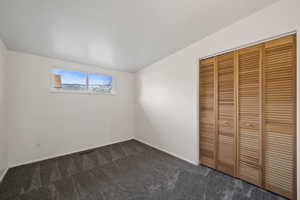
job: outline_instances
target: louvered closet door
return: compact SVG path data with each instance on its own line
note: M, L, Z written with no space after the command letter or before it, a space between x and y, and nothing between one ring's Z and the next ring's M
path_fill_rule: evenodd
M296 78L295 47L295 36L290 36L269 42L265 44L264 73L264 110L263 114L264 118L264 133L263 137L264 165L264 183L266 188L270 190L290 198L294 197L293 191L295 191L295 144L296 140L295 127L296 98L295 93Z
M215 132L214 97L214 57L209 59L203 60L200 63L200 92L199 90L200 96L199 102L200 108L200 116L199 114L200 122L200 159L201 163L210 167L215 167Z
M237 176L249 182L257 185L261 185L262 168L261 167L261 154L262 124L261 91L261 85L262 49L262 45L241 49L237 52L238 56L238 62L237 69L238 73L237 80L238 94L237 98L238 102L237 119L238 128L237 139L237 169Z
M217 57L217 73L218 75L217 80L218 84L217 89L218 93L217 98L217 104L216 106L218 111L217 114L218 127L217 132L217 164L216 168L221 171L228 174L235 176L235 151L235 123L234 116L235 118L234 99L234 53L229 53Z

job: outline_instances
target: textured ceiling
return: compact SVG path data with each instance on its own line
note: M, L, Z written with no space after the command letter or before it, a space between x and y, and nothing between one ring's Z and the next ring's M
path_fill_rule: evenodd
M278 0L180 0L106 0L0 0L0 36L9 49L19 51L60 59L99 66L106 68L124 71L134 72L204 37Z

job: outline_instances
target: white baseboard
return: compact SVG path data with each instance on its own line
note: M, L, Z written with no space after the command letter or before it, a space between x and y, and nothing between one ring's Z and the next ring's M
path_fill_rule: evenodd
M140 142L159 150L164 152L177 158L185 161L190 163L194 165L199 165L199 163L198 163L182 157L174 153L168 151L164 149L149 143L144 141L140 139L134 138L127 138L129 139L118 140L120 141L115 141L111 143L104 144L99 146L93 146L86 148L79 149L75 151L67 152L68 153L58 154L54 155L28 161L20 163L10 165L9 168L17 167L20 166L34 163L46 160L55 158L72 154L93 149L98 148L105 146L110 145L117 143L124 142L132 139ZM1 183L1 178L3 178L6 173L8 170L8 169L1 175L0 181Z
M36 159L20 163L14 164L12 164L8 167L11 168L20 166L34 163L46 160L68 155L81 152L84 151L86 151L98 148L105 146L114 144L131 140L135 139L133 138L127 138L129 139L124 139L116 141L109 143L104 144L99 146L91 146L87 148L83 148L73 151L65 153L53 155L45 157L38 159Z
M1 183L9 169L10 168L6 168L2 174L0 176L0 183Z
M147 145L159 150L164 152L177 158L185 161L190 163L194 165L199 165L199 163L198 162L192 161L188 159L182 157L174 153L172 153L164 149L151 144L140 139L134 138L134 140L136 140Z

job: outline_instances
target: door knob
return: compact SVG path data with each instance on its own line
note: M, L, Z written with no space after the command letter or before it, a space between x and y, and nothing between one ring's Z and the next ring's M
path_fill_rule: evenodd
M253 127L253 125L249 123L247 123L246 126L249 127Z

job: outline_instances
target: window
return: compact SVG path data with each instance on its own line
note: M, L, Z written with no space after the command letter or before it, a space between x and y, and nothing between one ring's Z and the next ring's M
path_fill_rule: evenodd
M90 91L99 92L103 92L108 93L106 92L111 92L112 88L112 78L111 76L96 74L91 73L89 74L88 75L88 88Z
M52 73L53 75L53 84L52 88L57 91L81 91L85 92L102 93L112 93L113 87L113 83L112 76L93 73L87 73L67 70L59 69L53 69Z
M58 69L54 69L53 72L54 84L54 88L68 90L86 90L87 86L86 78L86 74L81 72L70 71L66 70Z

